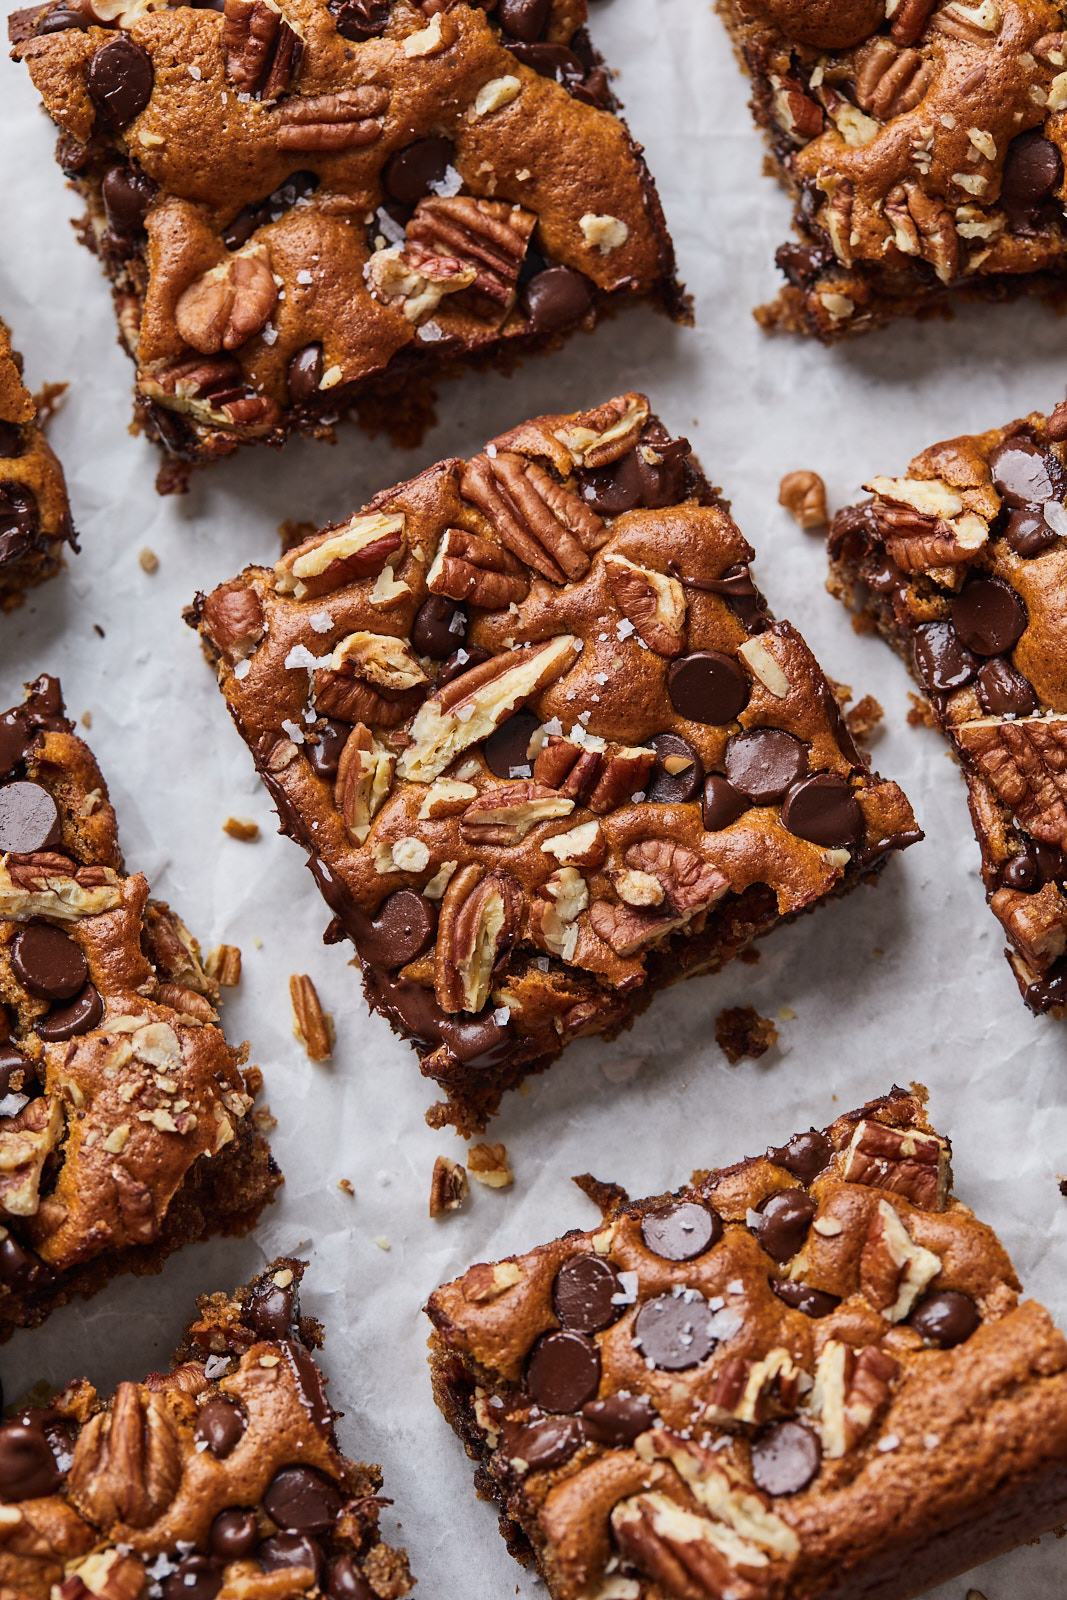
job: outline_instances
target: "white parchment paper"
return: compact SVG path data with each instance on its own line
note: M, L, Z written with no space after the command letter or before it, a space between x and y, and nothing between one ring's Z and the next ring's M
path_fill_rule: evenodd
M177 907L206 946L224 939L243 948L245 976L224 1007L230 1038L250 1038L278 1124L272 1140L288 1184L252 1239L208 1242L173 1259L160 1278L124 1281L4 1347L0 1365L9 1401L40 1377L58 1384L85 1372L102 1388L165 1362L199 1292L240 1282L278 1251L309 1254L304 1307L327 1323L325 1363L346 1449L385 1466L385 1532L406 1541L424 1600L496 1600L545 1592L506 1555L491 1508L473 1498L470 1465L431 1402L420 1307L430 1289L474 1261L524 1249L596 1217L569 1177L588 1169L640 1195L680 1184L694 1167L728 1162L915 1077L930 1086L935 1124L956 1141L956 1192L999 1230L1027 1287L1067 1323L1067 1207L1055 1179L1067 1166L1067 1028L1024 1010L982 894L962 783L939 735L906 725L908 677L884 644L854 635L845 612L825 595L822 541L800 533L776 502L782 472L815 467L839 506L874 472L897 473L926 444L1055 404L1067 380L1067 324L1037 305L962 309L951 323L903 324L836 350L761 335L749 308L777 292L772 250L788 235L788 201L760 172L763 152L723 29L702 0L613 0L594 9L593 35L615 67L630 126L647 150L698 313L696 330L677 330L648 311L629 314L508 379L478 376L443 389L437 427L413 454L345 429L336 448L296 441L281 454L254 451L200 474L184 499L155 497L156 452L128 433L130 365L117 347L109 295L95 261L76 244L68 219L79 208L52 162L53 135L24 70L0 61L0 305L25 355L30 384L67 379L72 387L50 435L64 461L83 548L66 573L0 622L0 706L41 670L60 673L72 715L92 714L91 741L110 785L128 861ZM760 961L671 990L614 1046L582 1040L523 1097L512 1095L489 1137L506 1142L517 1180L509 1191L476 1190L464 1211L434 1224L426 1213L434 1155L463 1156L462 1141L426 1129L422 1114L434 1096L409 1049L366 1011L344 947L321 946L327 916L296 847L283 839L180 608L252 560L274 560L281 519L333 519L444 454L466 453L527 415L590 405L624 388L646 388L670 429L688 435L758 553L754 570L775 611L800 627L828 672L886 706L875 765L905 785L928 836L867 889L772 936ZM1051 1600L1065 1591L1067 1546L1050 1537L936 1591L939 1600L961 1600L972 1583L990 1600ZM758 1062L729 1068L712 1038L720 1008L748 1002L780 1021L781 1045ZM288 975L310 972L338 1027L333 1065L312 1066L291 1036ZM259 841L236 843L220 831L231 813L259 819ZM150 577L136 559L145 546L160 558Z

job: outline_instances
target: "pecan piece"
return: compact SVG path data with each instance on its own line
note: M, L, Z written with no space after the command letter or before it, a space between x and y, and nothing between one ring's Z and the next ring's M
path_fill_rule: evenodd
M879 1200L871 1221L860 1259L860 1286L867 1299L890 1322L899 1322L907 1316L926 1287L941 1269L941 1258L913 1241L896 1209L885 1200Z
M822 132L824 115L822 108L805 94L799 83L792 79L771 75L773 115L779 127L797 144L803 144L818 136Z
M226 54L226 74L238 91L262 100L275 100L284 92L297 72L304 43L271 0L225 0L223 38Z
M238 580L233 580L214 591L204 602L202 621L205 633L225 658L232 664L253 654L256 646L264 636L266 629L262 607L257 591Z
M462 292L473 284L477 275L475 267L456 258L432 253L413 243L409 246L398 245L376 251L364 266L364 278L373 297L386 305L396 305L408 321L417 324L429 317L436 309L445 295Z
M894 230L896 246L905 254L918 256L932 265L941 283L948 284L959 273L959 239L952 214L942 202L929 194L916 183L909 181L892 188L886 200L885 214Z
M709 1533L711 1540L733 1560L740 1560L742 1540L789 1560L799 1554L799 1542L793 1530L771 1510L766 1498L724 1466L719 1455L688 1438L661 1426L640 1435L634 1445L640 1459L651 1462L658 1458L668 1460L700 1506L713 1520ZM721 1600L717 1591L714 1600Z
M875 519L884 537L888 553L903 572L912 573L959 565L971 561L975 552L988 539L989 527L981 517L967 512L955 522L926 516L908 507L887 507L875 505Z
M665 839L649 839L633 845L627 849L624 859L627 866L650 876L658 881L672 910L681 918L688 919L722 897L729 889L729 877L718 868L684 847Z
M1067 949L1067 901L1057 883L1047 882L1037 893L1023 893L1004 888L997 890L991 898L991 908L1004 926L1013 942L1033 967L1039 971L1045 971Z
M123 1382L117 1387L112 1409L93 1417L78 1436L67 1484L67 1495L78 1511L97 1526L123 1525L144 1530L164 1513L178 1491L182 1474L177 1427L162 1396L142 1391L135 1383Z
M832 1459L841 1458L863 1438L888 1401L892 1382L899 1372L899 1364L892 1356L874 1346L866 1346L857 1351L839 1341L829 1340L820 1355L808 1406L820 1434L824 1455Z
M487 1001L493 977L504 967L520 931L524 899L519 883L508 874L495 873L483 878L483 869L473 862L455 874L442 900L434 958L434 990L439 1005L449 1014L481 1012Z
M553 437L561 443L578 467L596 469L615 462L637 445L649 417L649 403L643 395L629 392L611 399L600 406L566 421L565 425L553 431Z
M359 722L352 730L340 754L334 789L334 800L351 837L358 843L365 842L372 820L390 793L397 759L377 746L368 728Z
M531 780L487 788L464 810L459 823L461 835L469 843L509 846L519 843L536 824L569 815L574 808L573 800Z
M891 20L890 36L897 45L908 46L914 44L924 30L935 0L889 0L887 7L887 15Z
M66 857L48 854L37 854L17 860L10 856L0 863L0 917L19 920L38 915L65 921L72 921L117 908L122 903L122 884L113 869L101 867L74 868Z
M420 199L406 230L406 240L435 255L454 258L474 267L476 273L466 298L475 314L490 317L503 315L514 305L518 277L536 221L536 215L508 202L453 196Z
M398 555L405 543L405 518L403 513L370 513L353 516L347 523L331 525L287 551L274 565L274 587L280 594L292 594L295 599L314 598L352 582L379 574L390 559Z
M236 357L219 355L211 357L184 357L139 375L138 384L142 393L173 411L190 415L201 422L216 422L266 430L276 425L280 416L280 406L268 396L250 392Z
M542 843L541 848L544 853L554 856L561 865L581 867L598 867L603 864L607 854L607 843L599 822L593 820L580 824L564 832L553 835Z
M471 532L450 528L445 531L426 579L429 592L469 603L483 609L501 609L525 599L530 587L525 567L502 545Z
M523 1271L516 1262L502 1261L493 1264L477 1263L467 1270L460 1284L465 1299L472 1304L488 1304L522 1281Z
M146 1593L146 1573L142 1559L129 1551L109 1550L90 1554L86 1559L75 1566L63 1583L54 1587L52 1592L62 1600L138 1600Z
M787 474L780 480L778 502L787 509L802 529L824 528L829 521L825 485L820 475L814 471L802 469Z
M933 65L913 49L898 50L894 44L883 36L875 36L856 55L856 99L861 108L883 121L910 111L922 100L933 79Z
M760 1426L776 1417L790 1415L795 1412L800 1394L801 1372L785 1348L775 1347L760 1362L738 1357L728 1361L716 1376L710 1397L701 1419L724 1426L740 1423Z
M314 1062L322 1062L331 1059L335 1037L335 1033L332 1015L323 1010L314 982L308 975L292 974L289 980L289 989L294 1018L293 1027L294 1037L302 1044L309 1059Z
M487 516L501 542L520 560L559 586L583 577L590 565L589 552L603 542L604 522L571 491L562 486L539 464L515 452L499 451L494 456L480 455L468 460L461 482L461 494Z
M640 910L605 901L596 901L589 911L589 921L594 933L618 956L628 957L646 949L683 925L684 918Z
M373 144L381 133L382 117L389 107L389 92L379 85L364 84L357 87L309 97L288 99L281 108L277 142L279 150L311 152L339 151Z
M42 1170L50 1153L57 1145L64 1128L64 1119L59 1098L42 1095L26 1104L16 1115L4 1117L0 1123L0 1211L9 1216L31 1216L36 1214L40 1205L39 1189Z
M639 1571L655 1581L665 1595L676 1596L680 1600L717 1600L728 1593L732 1600L757 1600L766 1592L762 1579L767 1560L758 1547L734 1535L727 1540L712 1520L686 1509L661 1492L646 1492L623 1500L613 1508L610 1521L620 1551Z
M671 659L683 653L686 647L686 620L687 604L684 587L675 579L641 566L613 552L605 557L604 566L608 584L618 609L633 626L642 640L655 654Z
M277 301L278 289L271 270L270 255L266 245L256 244L201 275L182 292L175 306L175 326L186 343L204 354L212 355L223 349L237 349L258 333L267 321Z
M901 1194L922 1209L939 1211L945 1208L951 1179L949 1146L938 1137L912 1129L900 1130L872 1121L861 1121L856 1128L842 1163L844 1181L863 1184Z
M508 1162L506 1146L502 1143L491 1144L480 1143L469 1148L466 1170L482 1185L491 1188L503 1188L513 1186L514 1176Z
M352 722L375 723L384 727L396 726L414 712L423 698L428 681L408 643L391 636L360 630L340 641L333 651L328 667L315 669L314 696L317 709L322 713Z
M956 743L969 764L979 772L1030 835L1041 843L1067 848L1067 717L1023 718L1011 722L985 719L955 729Z
M432 1174L429 1210L430 1217L436 1218L460 1208L469 1194L469 1182L462 1165L440 1154L435 1161Z
M535 781L546 784L601 815L613 810L643 788L651 772L655 757L651 750L610 745L602 750L578 745L560 735L550 735L535 759L533 774Z
M573 961L578 939L577 917L589 906L588 888L582 875L572 865L556 871L538 889L530 905L529 920L531 938L543 949L569 963Z

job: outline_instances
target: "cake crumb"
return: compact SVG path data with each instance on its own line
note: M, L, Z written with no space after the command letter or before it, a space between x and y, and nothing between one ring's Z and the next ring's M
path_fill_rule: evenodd
M254 841L259 836L259 824L252 819L230 816L224 824L222 829L229 837L246 842Z
M337 1187L348 1196L354 1198L355 1194L354 1188L350 1180L346 1178L342 1178L338 1180Z
M86 710L80 718L81 724L87 731L91 729L92 725L92 711Z
M759 1059L778 1041L779 1033L770 1019L761 1017L753 1006L727 1008L717 1016L715 1027L716 1040L732 1066L744 1058Z
M737 959L746 964L757 964L761 959L762 951L755 945L749 945L739 952Z
M861 742L867 740L885 715L883 707L873 696L864 695L852 709L845 714L845 722L853 738Z
M929 703L924 696L909 692L907 697L911 703L911 708L907 714L907 722L909 726L924 726L932 728L936 727L936 719Z

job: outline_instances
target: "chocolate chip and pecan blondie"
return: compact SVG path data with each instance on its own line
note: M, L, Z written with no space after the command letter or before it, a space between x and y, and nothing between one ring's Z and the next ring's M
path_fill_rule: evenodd
M927 308L955 291L997 299L1028 290L1063 291L1067 259L1063 152L1067 147L1067 57L1062 6L1045 0L898 0L720 0L720 8L754 88L753 109L771 144L779 175L796 197L795 223L801 242L782 246L776 257L790 284L775 303L756 313L765 326L811 333L827 342Z
M927 1124L921 1090L892 1094L731 1168L695 1175L686 1190L634 1204L613 1185L577 1180L603 1206L603 1225L493 1264L478 1264L430 1296L431 1362L436 1401L478 1465L478 1489L500 1505L502 1530L517 1558L534 1561L555 1600L902 1600L1063 1522L1067 1514L1067 1343L1040 1304L1018 1304L1019 1282L995 1233L950 1193L950 1147Z
M21 357L12 350L9 330L0 319L0 612L20 606L26 589L55 575L63 565L62 545L76 546L62 467L46 441L38 420L36 403L23 382Z
M482 7L459 0L292 0L228 0L224 8L134 0L49 0L13 15L10 33L61 133L58 159L90 206L85 234L112 280L122 338L137 364L137 396L150 434L181 462L207 461L254 439L278 444L294 429L323 435L348 408L397 436L416 436L429 409L427 376L476 357L506 365L519 353L546 346L622 301L649 300L683 322L689 318L654 185L612 99L608 77L585 32L586 0L500 0Z
M260 1073L240 1071L244 1056L228 1047L216 1020L217 985L203 971L196 942L169 907L151 899L144 875L126 876L104 778L65 715L58 681L42 676L20 706L0 716L0 1339L43 1320L56 1305L97 1290L118 1271L155 1272L168 1252L214 1231L241 1232L250 1227L281 1179L250 1114Z
M273 568L253 567L197 603L193 615L229 706L290 835L301 843L335 919L326 938L354 941L369 1001L419 1047L423 1069L449 1096L430 1118L480 1130L506 1090L549 1063L576 1035L615 1033L668 981L720 967L771 926L857 884L920 834L901 789L872 775L846 730L832 689L796 630L771 618L748 570L753 552L679 439L672 439L640 394L624 394L587 413L538 417L503 434L470 460L445 460L286 552Z
M323 1342L318 1324L300 1315L297 1293L305 1262L279 1258L256 1281L234 1293L205 1295L168 1372L150 1373L142 1383L122 1382L109 1402L85 1379L74 1379L47 1405L17 1408L0 1430L0 1598L16 1600L286 1600L306 1594L336 1600L400 1600L413 1586L405 1556L379 1540L380 1470L339 1453L324 1379L310 1351Z
M932 719L948 737L964 771L987 897L1011 944L1007 956L1031 1010L1061 1015L1067 1000L1067 603L1067 402L1047 416L1036 413L989 432L936 444L912 460L905 478L875 477L866 486L874 498L838 513L830 529L831 589L900 651L926 692Z

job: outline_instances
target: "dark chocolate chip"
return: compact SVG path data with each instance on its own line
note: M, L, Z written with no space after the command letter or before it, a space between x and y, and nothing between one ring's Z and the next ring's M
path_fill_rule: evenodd
M998 579L976 578L967 584L952 603L951 612L953 627L966 648L980 656L991 656L1006 653L1016 644L1026 628L1028 620L1026 609L1021 599L1010 586Z
M782 729L760 728L730 737L725 748L725 765L727 778L734 788L744 794L756 805L768 805L781 800L789 788L807 774L808 760L806 746Z
M656 761L646 787L646 799L655 803L678 804L693 800L699 792L704 779L704 770L702 760L693 745L679 735L672 733L662 733L648 741L656 755ZM666 764L689 763L673 773Z
M329 1600L377 1600L376 1593L358 1571L352 1557L346 1554L342 1556L330 1566L326 1590Z
M12 945L12 968L19 981L36 997L51 1000L68 1000L77 995L85 984L88 974L88 964L84 953L71 937L60 928L44 923L31 923L19 931Z
M329 0L328 9L335 19L338 31L344 37L358 42L380 35L387 25L391 9L391 0Z
M1028 680L1004 658L997 656L986 661L979 672L976 686L979 703L987 713L1001 717L1011 716L1024 717L1034 712L1038 704L1037 696Z
M490 771L497 777L505 780L528 777L532 774L532 765L528 750L531 739L541 724L535 713L526 709L521 709L501 723L483 742L482 751Z
M1036 1015L1044 1014L1054 1008L1067 1006L1067 955L1058 959L1047 971L1041 979L1029 985L1024 993L1024 1004Z
M394 971L423 955L433 944L437 932L438 908L415 890L406 887L387 897L375 917L371 920L368 933L358 941L361 956L388 971Z
M435 691L439 691L455 679L491 658L489 652L477 647L462 647L443 662L435 678Z
M0 719L0 777L5 777L12 773L25 759L36 735L29 725L29 720L24 710L20 708L6 712Z
M783 825L796 836L826 848L850 847L863 838L865 833L864 815L847 782L834 774L820 773L799 782L790 789L783 803L781 817Z
M751 1451L751 1464L754 1482L763 1492L776 1497L798 1493L807 1487L818 1474L821 1464L821 1446L815 1433L808 1426L793 1420L784 1420L772 1424L754 1441Z
M151 58L146 50L124 32L98 49L91 59L86 82L88 93L96 106L103 125L112 132L120 131L129 125L147 106L153 90L154 76Z
M979 659L965 646L949 622L935 621L919 627L913 635L913 647L918 674L929 692L947 693L969 684L976 676L981 664Z
M718 1342L713 1333L711 1313L705 1298L696 1290L685 1290L678 1294L663 1294L644 1303L633 1322L633 1340L644 1356L660 1369L674 1371L684 1370L697 1365L707 1357Z
M108 169L101 182L101 195L109 226L114 233L127 238L134 238L144 231L145 219L157 192L158 185L138 167L127 163L118 163Z
M1058 536L1037 509L1024 507L1012 509L1007 516L1004 529L1004 538L1011 549L1024 558L1035 557L1054 544Z
M515 1427L506 1423L503 1432L502 1450L509 1460L522 1460L531 1471L548 1470L568 1460L584 1442L583 1426L574 1416L556 1416L534 1421L525 1426Z
M58 1468L52 1448L38 1417L27 1416L3 1425L0 1429L0 1500L12 1502L49 1496L58 1488L62 1476Z
M1051 881L1062 881L1067 878L1067 856L1057 848L1030 840L1024 850L1005 864L1000 873L1000 882L1006 886L1024 892L1029 892Z
M57 32L75 29L86 31L90 25L90 16L84 12L62 5L54 7L39 20L34 31L37 37Z
M62 820L58 805L44 785L28 780L17 780L0 788L0 852L27 854L54 849L62 840Z
M0 1243L0 1281L18 1290L27 1290L39 1287L45 1287L54 1281L54 1273L36 1257L15 1240L14 1236L9 1233Z
M605 467L583 471L580 475L582 499L601 516L617 516L642 504L644 488L638 452L632 449L616 462Z
M332 781L336 776L341 752L352 730L350 725L331 718L322 718L315 726L316 743L306 743L306 752L313 771L321 778Z
M717 1212L701 1203L682 1201L646 1214L642 1219L641 1232L646 1247L663 1259L677 1262L695 1259L719 1241L723 1231L722 1221Z
M445 596L431 595L420 607L412 624L411 641L418 654L442 662L463 645L467 630L467 615L463 605Z
M751 802L724 777L718 774L710 774L705 781L702 808L704 829L710 832L718 831L729 826L750 808Z
M502 30L512 38L527 43L532 43L542 37L551 12L551 0L500 0L496 15Z
M543 334L581 320L592 307L591 284L580 272L566 266L552 266L537 275L526 284L521 300L531 334Z
M943 1348L952 1348L968 1339L980 1325L980 1316L972 1297L957 1291L946 1290L932 1293L924 1297L914 1309L908 1319L910 1326L926 1340Z
M622 1294L619 1278L606 1260L595 1255L584 1254L575 1256L564 1262L557 1273L553 1287L553 1304L556 1314L564 1328L586 1334L591 1334L606 1328L616 1321L622 1313L622 1304L613 1304L613 1297Z
M1025 435L1015 435L1004 441L990 453L989 466L994 485L1009 507L1039 507L1051 499L1060 499L1067 486L1067 475L1057 458Z
M802 1189L797 1188L778 1191L761 1204L756 1232L763 1249L778 1261L785 1262L795 1256L805 1241L811 1222L817 1211L817 1203Z
M282 1348L295 1376L300 1396L313 1425L324 1438L329 1435L333 1419L333 1412L326 1397L325 1380L310 1352L303 1344L294 1339L282 1342Z
M1008 217L1009 228L1016 234L1033 233L1042 206L1051 198L1063 177L1063 162L1058 148L1037 129L1030 129L1016 136L1008 145L1001 179L1000 202Z
M343 1504L343 1495L335 1485L314 1469L300 1465L291 1465L278 1470L264 1494L263 1505L270 1517L285 1531L313 1534L326 1533L332 1528Z
M261 1338L268 1340L288 1340L292 1335L298 1318L297 1291L294 1285L280 1286L268 1275L256 1283L242 1311L242 1321Z
M776 265L794 287L801 289L810 287L825 268L836 261L828 246L816 244L788 244L779 247L775 256Z
M574 1413L588 1400L594 1397L599 1384L601 1366L599 1349L593 1340L578 1332L563 1330L544 1335L535 1345L527 1363L526 1382L531 1396L542 1409L555 1413Z
M205 1402L198 1414L194 1432L195 1441L206 1445L209 1452L217 1459L225 1459L241 1440L247 1426L243 1412L236 1402L228 1398L217 1396Z
M9 1095L24 1095L31 1098L40 1092L40 1080L36 1064L11 1043L0 1043L0 1102Z
M92 983L87 983L80 993L65 1006L55 1006L42 1018L36 1020L35 1029L39 1037L46 1042L59 1042L88 1033L100 1023L104 1014L104 1006L100 994Z
M210 1558L198 1553L192 1553L180 1559L175 1568L162 1580L161 1589L162 1600L214 1600L223 1586L224 1576L221 1567Z
M766 1153L767 1159L785 1168L805 1185L809 1185L817 1175L829 1165L832 1155L832 1147L825 1135L814 1130L793 1136L783 1147L770 1147Z
M673 662L668 673L668 693L673 706L680 716L699 723L720 726L734 721L749 701L750 685L747 675L734 658L716 651L699 651Z
M321 1546L317 1540L304 1534L287 1532L275 1535L263 1541L256 1553L256 1557L263 1569L268 1572L299 1567L310 1567L317 1576L321 1569L323 1558Z
M839 1297L816 1289L804 1283L787 1280L771 1280L771 1287L776 1296L791 1308L799 1311L810 1318L818 1318L828 1315L841 1303Z
M443 179L456 151L451 140L445 137L428 137L420 139L393 153L382 170L382 183L387 194L401 205L413 207L432 192L432 187Z
M211 1553L226 1562L242 1559L252 1553L258 1542L258 1530L255 1512L250 1509L233 1507L222 1511L214 1519L208 1537L208 1542Z
M288 367L287 384L290 403L297 406L303 405L319 392L319 386L323 373L324 365L322 344L312 342L299 350L291 359Z
M640 1435L656 1425L657 1414L650 1402L642 1396L616 1394L603 1399L590 1401L582 1409L582 1425L587 1436L595 1442L615 1446L631 1444Z
M0 484L0 566L19 559L35 549L38 520L36 499L30 489L7 481Z

